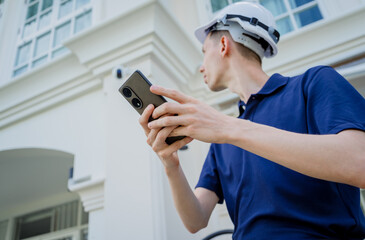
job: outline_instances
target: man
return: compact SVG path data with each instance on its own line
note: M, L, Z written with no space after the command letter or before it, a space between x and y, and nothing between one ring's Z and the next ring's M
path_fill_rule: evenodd
M222 10L213 21L197 30L196 35L203 44L204 61L200 69L206 83L212 91L219 91L227 88L241 98L239 105L241 113L239 118L230 117L193 98L176 91L156 86L151 87L151 92L174 99L178 103L168 102L155 109L152 105L146 108L140 119L140 123L145 131L148 143L158 155L164 165L168 177L176 207L182 220L189 231L193 233L205 227L216 204L225 201L235 228L233 239L365 239L365 220L359 204L359 187L365 188L365 100L351 85L330 67L315 67L296 77L284 77L276 73L270 77L261 69L261 58L274 56L279 35L275 29L273 16L260 5L240 2L229 6ZM194 139L212 143L195 191L191 190L180 167L177 150ZM165 144L166 136L188 136L170 145ZM157 120L147 123L150 116Z

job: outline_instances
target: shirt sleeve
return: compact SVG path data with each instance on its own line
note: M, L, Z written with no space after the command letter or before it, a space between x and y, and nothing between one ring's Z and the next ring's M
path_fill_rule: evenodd
M347 129L356 129L365 131L365 100L347 80L330 67L321 67L311 75L307 76L309 80L306 84L307 110L307 115L311 132L319 134L335 134Z
M214 151L214 144L212 144L209 151L203 166L199 180L196 186L196 188L201 187L212 191L216 193L216 194L219 199L218 203L222 204L224 200L222 189L219 177L218 169L217 168L217 164Z

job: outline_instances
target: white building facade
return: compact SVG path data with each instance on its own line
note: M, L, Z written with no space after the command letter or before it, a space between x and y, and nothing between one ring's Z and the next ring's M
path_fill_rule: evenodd
M145 136L138 123L138 115L120 95L118 89L132 70L140 69L153 83L177 89L205 101L226 114L235 115L238 98L227 91L212 94L203 83L199 70L202 59L201 46L193 36L194 29L209 20L217 10L235 1L231 0L59 0L0 0L0 240L36 239L53 240L77 240L132 239L171 240L200 239L212 232L233 227L224 206L217 206L208 227L195 234L188 233L181 222L173 205L168 183L161 163L146 143ZM365 29L362 25L365 21L365 0L263 0L259 1L273 12L282 35L279 45L279 53L274 59L264 60L263 67L270 74L278 72L284 75L298 74L315 65L332 65L365 97ZM197 182L209 145L194 140L187 149L179 151L182 165L192 189ZM124 74L122 79L115 78L111 71L117 66L123 66Z

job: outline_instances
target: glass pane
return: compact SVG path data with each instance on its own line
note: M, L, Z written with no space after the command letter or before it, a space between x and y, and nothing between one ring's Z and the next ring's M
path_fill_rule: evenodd
M42 9L42 11L52 6L53 4L53 0L43 0Z
M276 21L277 29L281 35L283 35L289 32L293 31L293 26L291 21L289 17L285 17L285 18L280 19Z
M88 240L88 229L84 229L83 231L82 229L82 235L81 240Z
M28 19L36 15L38 11L38 7L39 3L38 2L28 7L27 14L26 20L27 19Z
M58 49L54 51L53 50L52 57L52 58L56 58L57 57L62 56L69 52L69 50L67 48L63 47L62 47Z
M82 208L81 223L83 225L88 224L89 220L89 213L87 212L85 212L84 208Z
M26 221L22 221L19 219L17 224L18 228L19 235L19 239L23 239L32 237L47 233L49 233L51 229L51 220L52 220L51 216L47 216L42 218L31 220Z
M16 66L22 65L28 61L30 56L30 52L31 42L28 43L24 45L19 47L18 50L15 65Z
M91 25L91 11L89 11L85 13L76 17L75 24L74 32L77 33L87 28Z
M23 38L24 38L35 32L36 28L36 21L35 19L25 24L23 31Z
M48 55L47 55L43 57L34 61L33 60L32 68L34 68L42 65L46 63L47 61L47 59Z
M319 10L318 6L313 6L315 7L310 8L298 13L294 14L298 27L302 27L319 20L323 19L321 12Z
M59 14L58 18L61 18L71 13L72 11L72 0L67 0L69 1L66 1L60 4Z
M3 4L4 2L4 0L0 0L0 4Z
M228 5L228 0L211 0L212 11L215 12L223 8Z
M50 24L52 15L52 11L49 11L41 15L39 21L38 30L42 29Z
M25 65L24 67L18 69L13 72L13 76L15 77L21 74L26 72L27 70L27 66L29 65Z
M57 46L61 45L63 41L67 39L70 35L71 25L70 21L56 28L55 33L53 45L54 47Z
M277 16L287 12L287 10L286 8L283 0L261 0L260 3L262 5L266 8L275 16Z
M290 5L292 9L299 7L307 3L312 2L314 1L312 0L289 0Z
M77 9L82 6L86 4L90 3L90 0L76 0L76 9Z
M47 33L37 38L35 46L34 55L34 57L38 57L47 53L49 48L50 36L50 32Z

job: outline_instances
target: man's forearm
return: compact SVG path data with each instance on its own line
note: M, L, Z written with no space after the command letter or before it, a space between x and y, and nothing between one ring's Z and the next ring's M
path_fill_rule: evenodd
M309 176L325 180L338 182L364 188L365 186L365 155L364 151L365 141L365 132L354 130L349 130L333 135L314 135L294 133L259 124L240 119L234 119L232 122L234 131L232 131L225 136L227 142L242 148L293 170Z
M190 232L194 233L207 226L210 214L205 212L201 205L199 201L190 187L184 174L180 166L178 166L175 168L165 169L168 177L174 201L177 210L185 226Z

